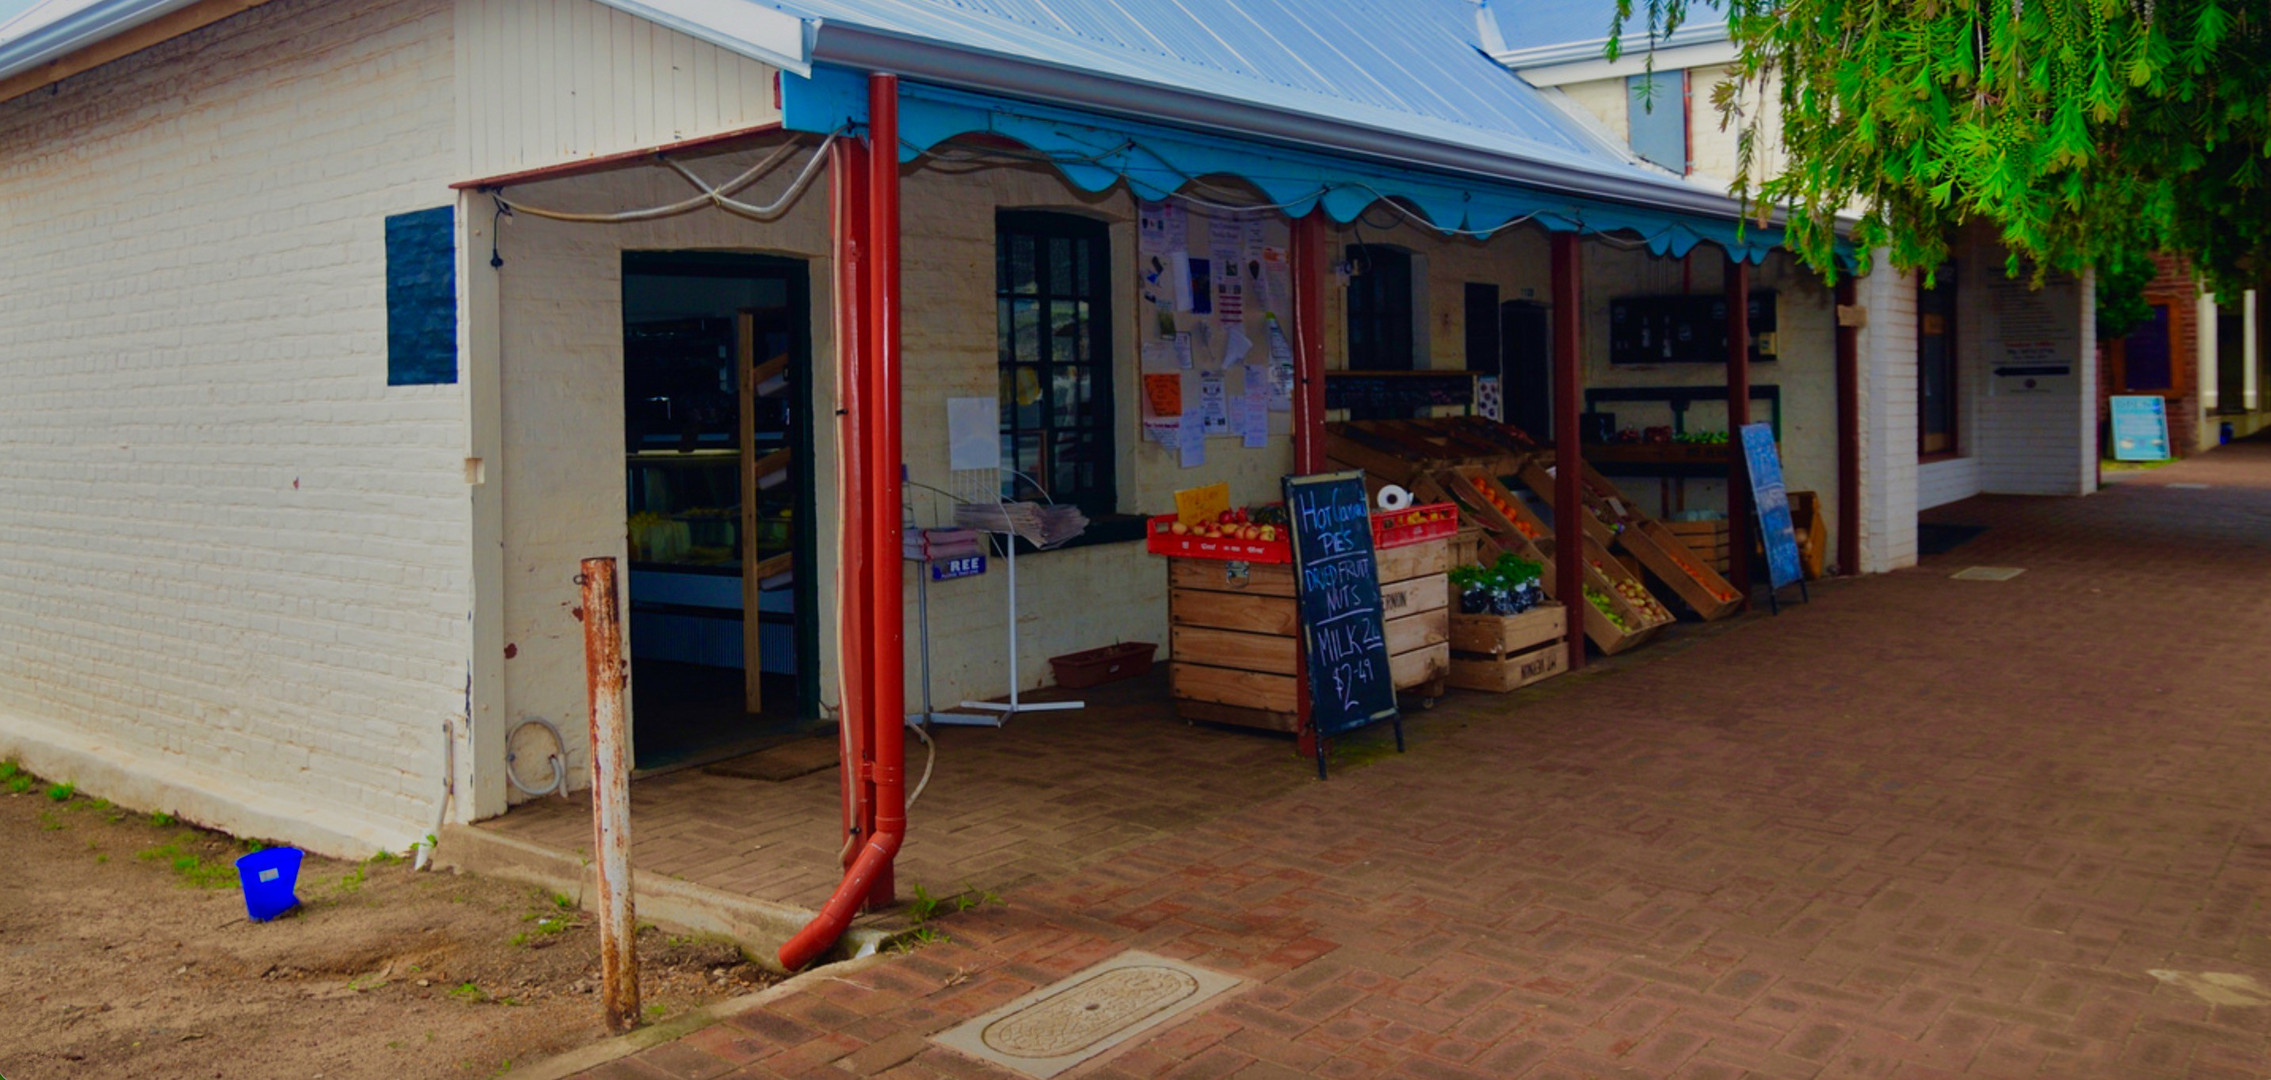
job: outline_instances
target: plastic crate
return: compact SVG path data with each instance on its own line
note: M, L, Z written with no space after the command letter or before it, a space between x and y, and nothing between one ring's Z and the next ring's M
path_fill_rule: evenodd
M1457 506L1453 503L1442 502L1416 505L1402 510L1372 514L1371 521L1375 548L1391 548L1451 537L1457 533L1459 523Z
M1146 539L1147 551L1153 554L1183 558L1198 558L1271 564L1289 564L1293 561L1290 540L1283 538L1268 541L1205 537L1172 533L1171 526L1177 519L1175 514L1152 517L1147 524Z
M1141 677L1151 671L1158 645L1146 642L1124 642L1049 658L1056 685L1066 689L1084 689L1119 680Z

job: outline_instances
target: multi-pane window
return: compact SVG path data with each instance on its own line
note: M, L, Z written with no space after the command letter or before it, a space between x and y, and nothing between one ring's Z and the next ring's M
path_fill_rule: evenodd
M1691 166L1686 96L1688 92L1687 71L1677 70L1630 76L1628 80L1628 144L1637 156L1679 174L1686 175Z
M1113 437L1109 239L1105 224L1078 216L1038 212L1002 212L997 215L997 301L1003 488L1005 498L1037 498L1043 493L1056 502L1077 504L1092 518L1116 510Z
M1350 274L1347 299L1348 331L1348 368L1355 370L1378 371L1409 371L1415 368L1412 258L1407 252L1377 245L1352 245L1346 250Z

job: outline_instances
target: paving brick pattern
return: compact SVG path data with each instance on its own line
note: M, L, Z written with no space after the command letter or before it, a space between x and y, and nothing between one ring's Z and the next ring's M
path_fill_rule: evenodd
M587 1074L593 1078L1005 1076L921 1038L1128 947L1173 955L1251 980L1205 1010L1082 1067L1080 1077L1734 1078L2171 1077L2260 1080L2271 1074L2271 1007L2215 1005L2149 971L2219 972L2271 986L2271 823L2264 819L2271 754L2263 644L2271 632L2271 447L2246 444L2138 477L2088 500L1976 499L1934 513L1991 531L1920 568L1816 589L1816 602L1505 697L1460 697L1412 724L1412 752L1287 789L1168 837L1133 845L940 923L953 939L778 1000L762 1010ZM1192 778L1153 763L1127 779L1165 804L1186 797ZM2010 582L1952 582L1950 572L1972 564L2024 566Z

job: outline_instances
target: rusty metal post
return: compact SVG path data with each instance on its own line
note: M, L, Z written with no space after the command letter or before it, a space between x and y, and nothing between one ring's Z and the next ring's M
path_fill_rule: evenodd
M1748 318L1750 267L1742 258L1730 255L1726 265L1727 349L1726 378L1730 457L1727 485L1730 584L1742 597L1742 609L1750 609L1752 588L1751 571L1755 529L1749 479L1740 428L1750 422L1750 386L1749 353L1751 341Z
M590 557L580 563L590 729L591 780L604 1020L610 1032L621 1035L636 1025L640 1012L634 902L629 857L629 741L623 702L625 679L615 559Z
M1569 511L1555 514L1554 551L1557 598L1566 611L1567 669L1573 672L1584 668L1586 657L1583 613L1588 609L1585 588L1581 490L1583 470L1580 426L1583 392L1582 317L1583 262L1580 236L1572 231L1551 234L1549 251L1552 306L1551 340L1553 383L1552 407L1555 454L1555 506Z

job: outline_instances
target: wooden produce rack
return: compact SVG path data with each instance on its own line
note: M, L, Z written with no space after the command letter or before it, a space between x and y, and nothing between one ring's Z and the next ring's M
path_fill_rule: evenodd
M1168 557L1171 640L1170 685L1179 715L1185 718L1297 733L1306 726L1299 687L1301 644L1296 580L1290 563L1238 561L1205 557ZM1430 704L1443 693L1450 668L1448 570L1452 539L1444 537L1378 550L1376 559L1393 686Z
M1729 542L1729 528L1726 519L1686 522L1678 521L1662 522L1663 527L1674 535L1702 563L1723 576L1729 572L1728 552Z
M1634 503L1588 463L1580 486L1585 510L1582 516L1589 537L1605 544L1612 543L1633 557L1703 619L1710 621L1730 616L1740 609L1742 598L1720 572L1684 544L1672 530L1638 510ZM1519 479L1560 515L1559 507L1554 507L1554 476L1547 471L1551 457L1542 454L1525 463Z
M1330 465L1365 472L1369 489L1384 484L1397 484L1427 498L1417 485L1429 473L1453 465L1470 465L1498 475L1510 475L1537 446L1517 429L1475 416L1421 420L1376 420L1339 422L1327 425L1326 454Z
M1566 607L1552 602L1515 616L1452 614L1451 619L1451 661L1449 684L1457 688L1490 692L1508 692L1560 674L1566 669Z
M1513 523L1519 520L1534 529L1540 527L1525 505L1494 477L1471 470L1454 470L1442 475L1443 484L1460 500L1470 519L1480 524L1488 535L1473 558L1479 564L1494 560L1500 549L1544 565L1543 586L1549 596L1571 606L1582 604L1581 616L1587 638L1605 654L1613 655L1647 642L1674 619L1651 595L1645 610L1617 587L1621 581L1639 585L1638 578L1608 554L1607 548L1588 536L1582 541L1586 564L1583 574L1587 587L1602 594L1625 625L1620 626L1584 599L1559 597L1552 538L1550 531L1534 537ZM1512 506L1513 516L1500 510L1501 505ZM1496 500L1484 498L1482 492L1490 492ZM1644 585L1638 591L1647 597Z

